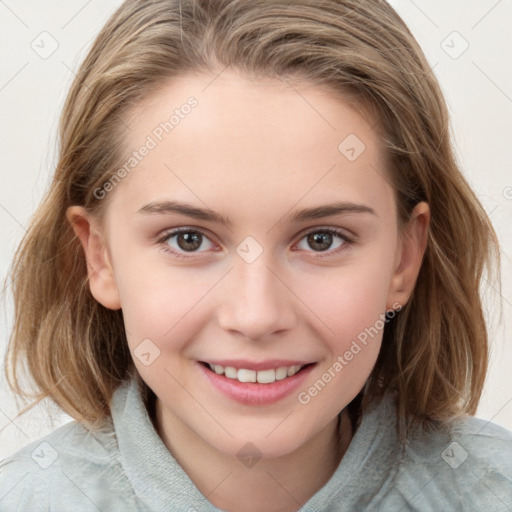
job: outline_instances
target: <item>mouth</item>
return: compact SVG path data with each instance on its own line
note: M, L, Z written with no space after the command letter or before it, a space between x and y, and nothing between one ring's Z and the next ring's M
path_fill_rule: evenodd
M300 386L304 385L317 363L304 363L299 361L283 360L268 361L263 363L253 363L246 361L223 360L225 361L197 361L198 367L212 388L225 397L247 406L268 406L290 397Z
M277 381L281 381L286 380L302 372L317 363L295 364L278 366L269 364L266 366L274 366L274 368L257 369L254 367L263 365L246 364L245 366L252 366L252 368L246 368L243 364L235 366L224 365L201 361L200 363L209 371L225 378L244 383L272 384Z

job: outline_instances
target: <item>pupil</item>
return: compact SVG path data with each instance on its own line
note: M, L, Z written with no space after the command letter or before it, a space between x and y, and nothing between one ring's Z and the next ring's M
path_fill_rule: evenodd
M177 239L178 244L180 248L186 251L192 251L200 247L201 243L201 234L196 232L189 232L183 233L178 234Z
M321 251L328 249L332 242L331 239L333 234L327 233L317 233L309 235L308 239L308 243L314 248L315 244L319 244L321 246L316 248Z

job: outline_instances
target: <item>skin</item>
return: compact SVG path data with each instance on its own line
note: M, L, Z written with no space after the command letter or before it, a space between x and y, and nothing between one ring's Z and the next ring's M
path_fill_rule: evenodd
M251 81L239 73L227 70L214 80L212 76L187 75L167 83L127 119L132 128L126 139L126 148L139 148L155 127L192 95L199 103L109 194L107 211L101 221L77 205L68 209L67 216L83 246L87 260L91 292L106 308L122 309L131 353L146 338L159 348L161 354L147 367L135 356L137 371L157 395L156 426L164 443L209 502L228 511L295 511L320 489L334 473L353 435L345 408L364 385L376 361L381 346L382 330L306 405L299 403L297 393L308 390L346 351L364 329L375 325L381 313L406 304L414 287L425 249L430 215L427 203L418 203L402 233L398 228L394 190L383 164L385 155L374 123L319 86L294 85L278 80ZM303 386L274 405L255 406L243 405L218 392L199 373L197 361L216 359L240 358L255 361L282 358L317 362ZM230 227L173 213L143 214L137 211L151 201L177 200L230 217ZM355 212L292 223L288 217L297 210L343 201L372 207L374 213ZM205 233L196 252L187 252L177 236L161 243L157 239L178 226L199 229ZM349 161L337 146L350 134L355 134L367 147L355 161ZM325 228L338 229L354 240L348 243L334 234L324 249L305 235ZM263 457L253 467L245 467L236 454L248 441L255 445ZM235 250L250 235L264 251L249 264ZM336 441L337 414L342 411L341 443ZM178 258L164 248L182 253L187 259Z

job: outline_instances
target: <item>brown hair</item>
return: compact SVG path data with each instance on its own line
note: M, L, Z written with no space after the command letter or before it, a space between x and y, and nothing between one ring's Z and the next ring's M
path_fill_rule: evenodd
M70 205L83 205L98 216L108 204L108 197L100 201L93 192L112 177L123 161L125 120L137 105L164 84L187 72L219 73L229 65L253 77L301 79L357 101L361 109L375 112L388 156L387 166L395 188L400 223L404 223L419 200L429 203L432 215L427 248L415 289L408 303L385 328L381 353L364 390L365 401L388 388L397 390L400 417L442 422L466 413L475 414L482 390L488 363L488 341L479 290L482 275L499 257L496 235L482 207L460 172L452 150L447 109L440 87L415 39L397 13L382 0L152 0L126 0L108 21L80 68L70 90L60 120L60 154L53 181L16 254L11 275L15 308L15 321L6 361L6 374L12 390L25 397L30 396L20 385L20 372L31 377L37 388L32 398L50 397L68 414L94 427L109 414L109 401L115 389L134 367L127 345L121 311L108 310L94 300L89 289L83 250L64 214Z

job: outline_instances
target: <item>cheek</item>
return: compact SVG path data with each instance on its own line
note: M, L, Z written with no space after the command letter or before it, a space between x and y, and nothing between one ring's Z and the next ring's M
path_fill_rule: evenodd
M323 326L318 334L328 352L319 370L316 380L300 391L297 398L301 405L313 407L308 412L314 411L319 417L326 421L349 403L364 386L373 369L381 349L382 335L385 325L385 311L388 280L383 273L363 265L358 272L354 267L345 273L341 272L337 278L326 280L320 290L317 285L318 292L311 296L311 302L307 304L321 320ZM320 322L312 320L316 326L320 326Z
M120 293L124 319L127 330L139 336L154 338L159 344L169 339L182 338L180 331L185 325L190 329L189 314L197 318L198 306L208 289L213 286L209 281L196 274L181 271L167 274L165 277L150 271L146 272L140 270L123 281Z
M127 335L131 349L146 338L153 340L161 347L166 339L179 337L179 331L187 322L187 315L193 312L207 290L216 283L210 279L205 279L205 275L190 267L173 268L165 263L165 255L160 252L158 248L137 248L134 243L130 246L121 239L113 255L113 261ZM122 256L130 253L129 257ZM123 247L130 248L123 251Z
M159 337L173 326L200 299L205 285L191 268L174 268L166 263L165 255L157 244L153 245L148 241L139 241L137 233L132 233L122 225L114 225L110 228L115 235L112 239L112 260L124 318L128 330L137 331L139 335Z
M382 250L364 254L357 253L358 258L347 265L325 274L326 278L311 280L303 283L302 294L309 290L308 306L322 322L323 339L328 351L327 359L322 363L320 382L314 384L313 388L304 390L305 394L301 403L308 403L322 390L322 401L316 401L318 408L323 400L333 404L334 409L341 408L357 394L364 385L374 366L381 348L383 330L386 324L385 312L392 265L393 254L389 251Z
M203 321L207 316L201 299L212 285L206 280L182 271L170 272L165 275L151 271L146 272L139 267L138 271L129 274L128 278L123 280L121 295L123 314L128 344L137 370L144 380L156 391L165 382L165 393L172 389L174 394L180 392L181 387L177 383L181 383L186 387L192 384L188 383L187 350L204 326Z
M324 274L326 278L309 279L303 282L303 296L308 298L306 303L311 311L323 322L334 337L339 340L345 340L355 338L363 330L374 325L386 308L386 303L390 281L390 276L385 267L378 265L371 266L362 262Z

